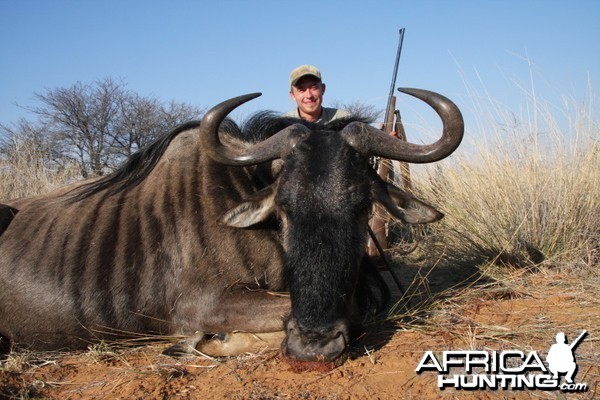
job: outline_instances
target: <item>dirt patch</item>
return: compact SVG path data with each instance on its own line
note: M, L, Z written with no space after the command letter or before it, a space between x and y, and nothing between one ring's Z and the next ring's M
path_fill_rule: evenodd
M155 344L131 349L99 348L83 353L14 355L0 368L0 399L221 399L446 399L463 398L486 399L514 398L519 399L598 398L600 387L600 364L597 335L600 324L600 303L564 289L561 293L534 290L515 296L491 296L487 290L470 297L459 294L440 302L439 308L421 313L421 321L407 324L400 320L374 327L352 350L352 357L340 367L326 373L312 371L296 373L280 357L277 351L219 359L200 357L172 358L161 354L165 344ZM557 332L564 331L571 340L584 329L590 334L577 348L576 357L579 368L575 381L587 383L589 390L583 393L566 395L557 391L523 390L474 391L440 390L437 386L437 373L416 374L415 369L427 349L440 353L445 350L493 350L514 349L526 352L535 350L544 358Z
M160 354L163 346L153 346L114 353L93 359L88 355L64 355L45 362L22 373L4 373L0 379L1 392L8 398L27 398L44 397L60 399L162 399L171 398L194 399L217 398L242 399L284 399L397 398L398 392L414 398L436 398L438 393L433 377L416 377L414 369L422 355L422 349L440 348L440 341L427 334L412 332L397 332L389 342L379 350L358 356L328 373L310 372L296 373L282 360L275 350L260 355L244 356L216 361L197 357L189 357L177 360Z

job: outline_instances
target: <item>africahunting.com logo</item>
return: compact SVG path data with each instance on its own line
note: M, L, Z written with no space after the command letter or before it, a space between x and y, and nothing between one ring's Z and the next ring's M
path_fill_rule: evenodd
M505 390L516 389L560 390L564 392L582 392L588 390L588 385L584 383L576 383L574 379L577 371L577 366L574 354L575 349L588 334L585 329L575 340L568 344L565 334L560 331L556 336L556 343L551 346L546 357L546 365L541 359L537 352L532 351L527 354L519 350L495 351L443 351L440 358L431 351L427 351L421 359L415 371L419 374L425 371L438 371L438 377L437 383L440 389L451 388L469 390L501 389ZM564 374L564 382L560 382Z

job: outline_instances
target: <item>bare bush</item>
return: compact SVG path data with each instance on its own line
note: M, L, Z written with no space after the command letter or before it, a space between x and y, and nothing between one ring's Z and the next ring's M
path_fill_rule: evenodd
M106 78L91 84L77 83L69 87L62 87L35 94L42 105L28 110L38 117L37 125L44 128L39 130L39 136L44 141L44 154L51 157L43 160L78 166L81 176L85 178L103 175L112 171L130 155L177 125L199 117L203 111L195 107L182 103L172 102L165 105L157 99L139 95L126 89L125 84ZM10 142L15 135L20 139L28 134L22 129L22 123L9 127L3 126L4 135Z

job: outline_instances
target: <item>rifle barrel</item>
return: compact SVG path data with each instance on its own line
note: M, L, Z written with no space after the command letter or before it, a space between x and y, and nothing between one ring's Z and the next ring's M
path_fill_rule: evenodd
M405 28L401 28L399 32L399 41L393 73L390 90L388 97L388 102L386 108L386 113L384 114L386 119L390 112L391 103L394 93L395 89L399 63L403 42ZM390 122L389 120L385 122Z

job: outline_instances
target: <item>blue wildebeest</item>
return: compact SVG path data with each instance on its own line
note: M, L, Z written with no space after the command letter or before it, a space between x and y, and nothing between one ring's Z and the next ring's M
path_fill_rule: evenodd
M321 126L260 113L241 128L226 118L230 111L261 94L245 95L225 101L207 112L202 121L184 124L135 155L113 174L34 198L18 200L0 209L0 332L5 342L41 349L81 348L96 340L134 333L180 335L188 338L170 348L170 353L188 351L203 342L205 334L234 331L261 332L286 331L280 350L291 363L337 364L344 360L351 338L350 327L370 312L380 310L387 299L387 287L365 252L367 221L374 204L380 204L394 216L408 223L426 223L443 217L434 208L382 180L368 164L372 155L415 163L430 163L450 155L460 143L464 129L460 111L449 99L429 91L403 89L434 108L444 123L442 137L432 145L417 145L394 139L355 117ZM289 297L272 294L280 291L289 291Z

